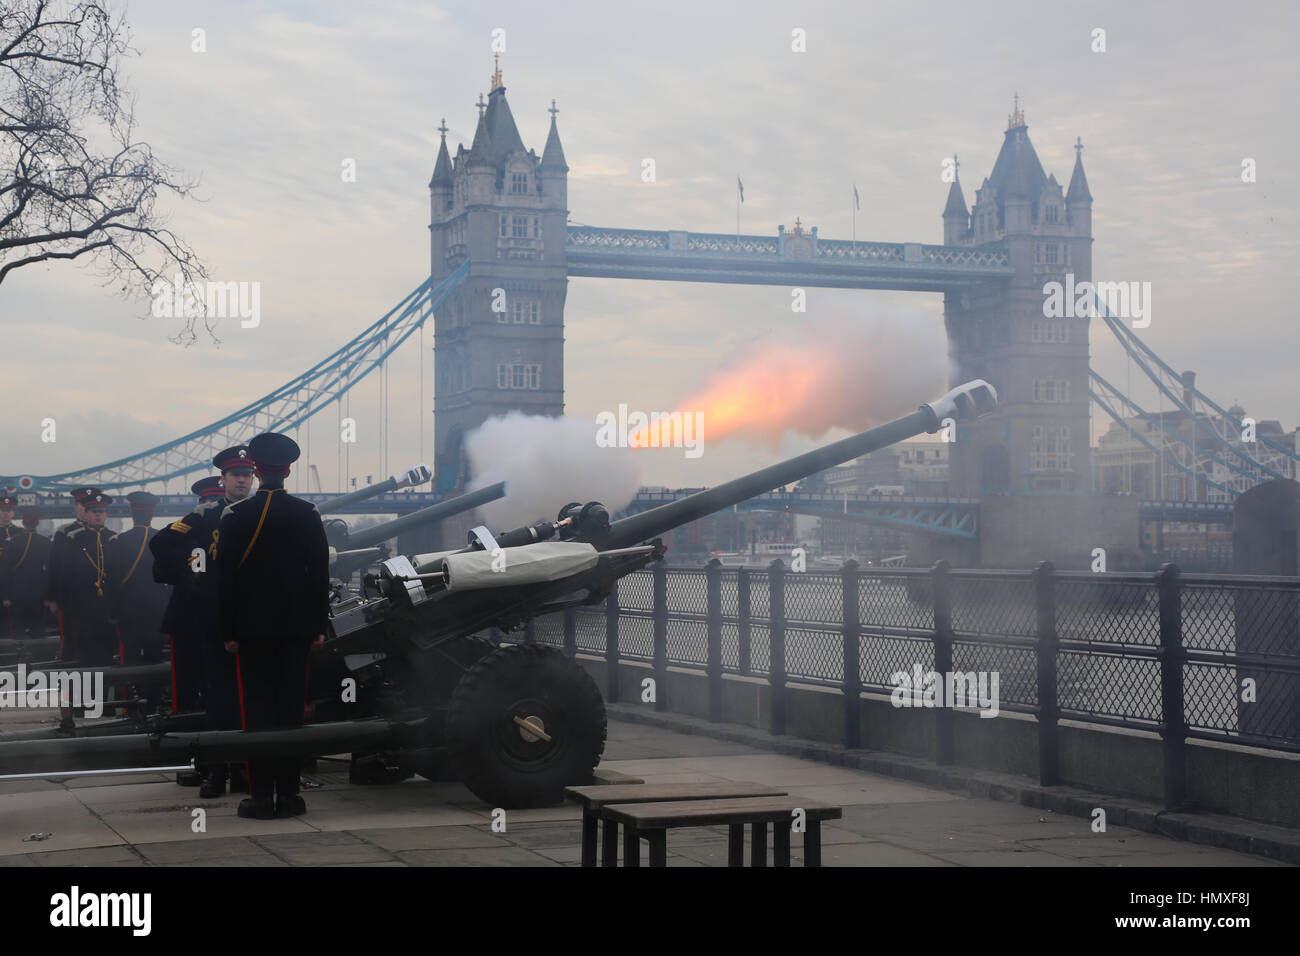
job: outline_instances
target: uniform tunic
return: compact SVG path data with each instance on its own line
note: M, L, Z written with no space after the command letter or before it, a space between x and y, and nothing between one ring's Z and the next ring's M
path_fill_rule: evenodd
M310 646L317 636L325 633L329 610L328 545L321 520L315 506L282 490L262 488L251 498L232 505L222 517L219 532L220 629L224 641L237 641L242 726L247 729L295 728L303 723ZM249 763L250 792L253 798L269 798L275 789L281 798L298 793L298 759Z
M73 658L82 666L112 665L116 648L114 630L110 622L112 584L107 563L107 549L115 534L106 528L92 528L87 524L68 531L62 544L51 549L48 589L49 599L58 603L65 642L63 659Z
M0 580L0 601L11 601L14 637L41 637L44 631L45 617L43 602L47 592L47 564L51 543L50 539L33 530L23 529L6 548L3 558L4 570Z
M170 597L170 586L154 582L151 572L152 558L147 542L158 533L148 526L136 526L116 536L110 544L108 553L110 576L114 583L113 607L121 649L122 664L154 663L162 660L162 639L161 622Z

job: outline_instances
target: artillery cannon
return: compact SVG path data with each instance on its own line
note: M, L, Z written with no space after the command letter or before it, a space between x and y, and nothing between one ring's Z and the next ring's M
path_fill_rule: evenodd
M992 387L979 380L957 388L908 416L645 512L613 521L599 502L565 504L556 520L497 534L475 527L466 548L387 560L367 579L363 594L335 601L327 640L311 661L329 695L315 699L315 721L302 729L279 731L191 731L155 717L142 733L123 736L0 737L0 774L156 766L251 759L267 755L306 757L351 750L380 751L397 766L433 778L452 770L477 795L495 807L536 807L559 801L564 787L588 780L604 749L606 717L601 693L583 667L552 647L523 644L496 646L476 635L490 627L513 631L535 617L604 600L616 580L663 558L665 548L657 536L686 523L869 452L941 427L945 419L973 419L992 408L997 398Z

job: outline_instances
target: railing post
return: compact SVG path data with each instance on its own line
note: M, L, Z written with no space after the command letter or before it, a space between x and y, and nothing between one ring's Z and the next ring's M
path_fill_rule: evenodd
M530 645L536 643L536 636L534 623L533 619L529 619L525 624L523 635L523 644Z
M571 607L564 610L563 615L563 647L565 655L571 658L576 657L577 650L576 639L576 609Z
M709 720L715 722L722 721L722 705L723 675L721 645L722 628L721 577L721 562L715 558L709 561L706 567L706 627L707 643L706 666L708 678Z
M618 672L619 654L618 642L620 609L618 602L618 581L614 580L611 584L606 603L606 630L605 653L607 668L607 677L606 700L611 703L619 701L619 676Z
M1164 800L1166 809L1174 809L1184 805L1186 792L1186 728L1184 704L1183 668L1185 656L1182 633L1180 572L1176 565L1167 562L1156 572L1155 579L1159 601L1162 714L1161 734L1164 753Z
M748 568L737 568L738 650L738 670L741 675L748 676L751 672L752 653L751 632L752 611L751 598L751 581Z
M660 561L655 563L652 569L652 669L655 685L654 710L659 711L667 710L666 688L667 674L667 589L666 566Z
M861 694L859 594L860 588L859 563L850 559L844 563L841 573L842 585L843 657L844 661L842 691L844 698L844 747L852 749L861 747Z
M950 566L947 561L941 559L935 563L931 570L932 594L935 632L934 637L934 670L939 676L939 685L935 688L938 694L947 683L945 676L952 672L953 643ZM935 763L942 765L951 764L953 757L953 712L950 701L944 699L943 706L935 708Z
M771 692L770 711L771 734L782 735L786 733L786 671L785 648L785 568L781 559L774 559L769 566L770 640L770 658L769 683Z
M1059 782L1059 710L1057 692L1058 636L1056 627L1055 586L1054 565L1048 561L1042 561L1034 571L1036 606L1038 729L1040 780L1041 786L1056 786Z

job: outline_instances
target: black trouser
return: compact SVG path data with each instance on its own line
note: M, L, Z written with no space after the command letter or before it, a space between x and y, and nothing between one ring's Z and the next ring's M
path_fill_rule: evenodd
M242 728L248 730L301 728L304 720L310 644L306 637L269 644L240 644L237 663L239 694ZM298 793L300 758L292 757L280 760L251 761L248 765L250 794L254 798L270 798L275 790L281 798Z
M203 657L200 637L191 627L178 627L170 637L172 681L172 713L184 713L195 712L201 709L200 698L203 686Z
M119 619L118 634L121 647L121 664L126 665L149 664L162 662L162 638L158 629L159 622L156 616L151 618L141 618L123 617Z
M12 602L13 626L14 636L19 638L28 637L34 638L43 636L45 631L45 609L42 601L38 599L26 599Z
M65 633L65 644L64 659L71 657L80 665L89 667L112 665L117 646L115 631L108 619L108 607L102 600L71 605L62 609ZM73 651L70 656L67 652L67 641L71 638Z

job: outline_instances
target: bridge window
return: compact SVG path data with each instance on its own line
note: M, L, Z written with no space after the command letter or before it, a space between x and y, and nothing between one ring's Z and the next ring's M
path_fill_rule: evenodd
M504 214L500 216L500 234L503 238L508 236L508 217Z
M513 173L511 179L511 185L510 192L516 194L527 193L527 180L528 178L526 173Z
M532 234L533 238L540 238L540 217L533 217L533 230Z
M540 324L540 302L533 300L514 298L511 302L511 316L515 324Z
M524 216L512 216L512 238L528 238L528 217Z
M502 389L523 389L540 390L540 364L534 363L502 363L497 365L497 388Z
M1033 426L1031 436L1030 471L1068 471L1070 467L1070 426Z
M1058 208L1053 205L1048 205L1045 210L1045 221L1050 224L1054 224L1058 222Z

